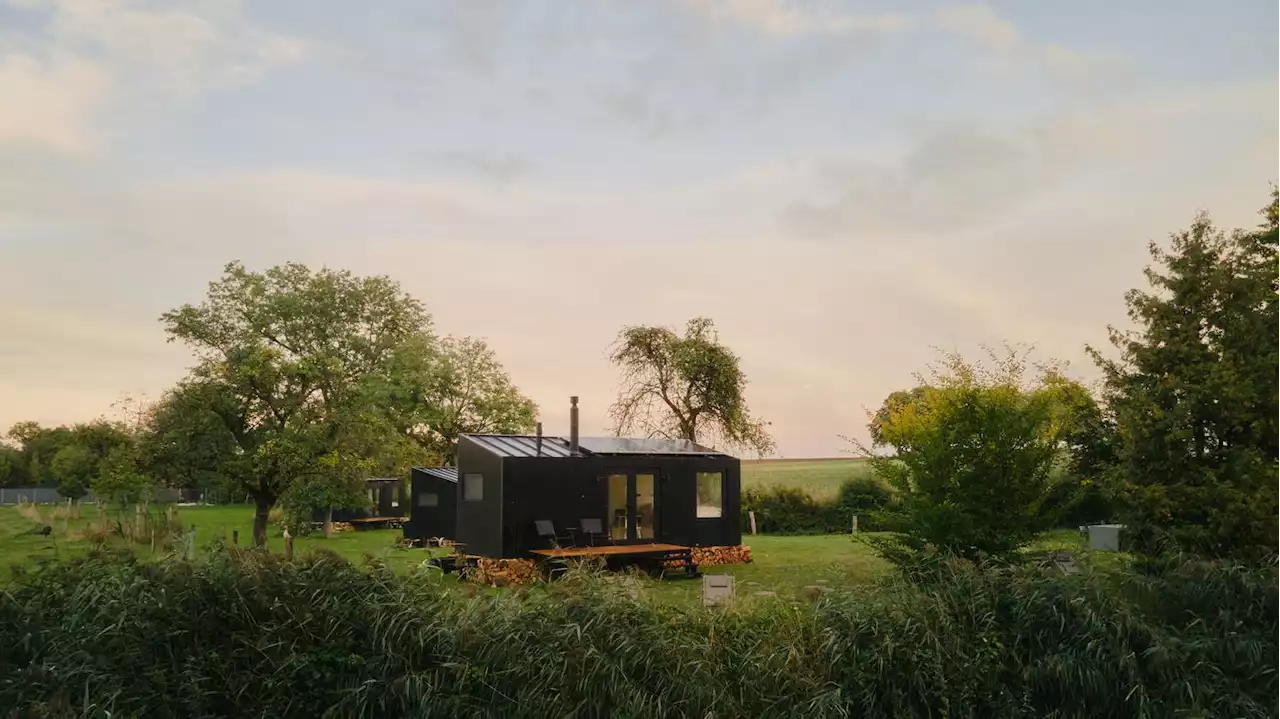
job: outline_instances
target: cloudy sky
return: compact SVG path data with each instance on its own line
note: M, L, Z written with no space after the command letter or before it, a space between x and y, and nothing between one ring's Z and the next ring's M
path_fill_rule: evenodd
M846 447L837 434L862 434L866 411L932 359L932 345L972 352L979 342L1035 342L1041 356L1068 359L1082 379L1093 377L1082 346L1106 342L1106 324L1124 322L1123 291L1140 283L1146 245L1207 209L1223 224L1253 226L1277 171L1277 6L1273 0L950 4L709 0L489 2L285 0L0 0L0 429L22 419L69 423L102 415L124 391L157 396L189 366L189 353L164 341L158 314L199 297L229 259L256 269L291 260L392 276L430 307L441 332L487 337L521 387L540 403L549 432L565 429L568 394L582 395L585 434L604 429L617 378L604 356L619 327L635 323L679 325L694 315L710 315L744 363L752 409L772 423L781 456L833 456Z

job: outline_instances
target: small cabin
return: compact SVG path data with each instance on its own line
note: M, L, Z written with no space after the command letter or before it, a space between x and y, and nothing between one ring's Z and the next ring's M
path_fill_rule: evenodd
M603 529L602 541L619 545L668 544L686 546L740 545L740 461L733 456L684 440L595 437L576 438L576 397L570 439L552 436L462 434L457 443L457 539L471 555L510 558L527 556L530 551L548 548L550 539L539 532L535 523L554 526L556 533L570 536L591 529Z
M404 523L404 537L421 540L439 538L454 539L456 531L458 470L453 467L414 467L411 471L409 519Z

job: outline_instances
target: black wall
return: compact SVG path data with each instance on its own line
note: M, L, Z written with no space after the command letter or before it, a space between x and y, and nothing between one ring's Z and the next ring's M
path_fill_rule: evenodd
M462 549L465 553L491 557L507 556L503 554L503 501L502 458L481 447L464 435L459 438L457 449L457 462L459 481L457 488L456 541L464 545ZM471 502L465 501L464 492L465 474L478 473L483 475L483 500Z
M508 458L504 460L501 557L521 557L530 549L544 548L546 542L538 538L532 522L543 519L554 521L561 531L568 526L579 526L582 518L599 518L608 527L608 474L653 471L658 475L656 490L656 541L684 545L723 546L741 544L740 507L740 461L731 457L647 456L592 456L567 458ZM724 473L722 516L718 518L696 518L696 473L700 471L720 471ZM465 466L460 456L459 467Z
M411 476L411 490L408 502L409 519L404 525L404 536L413 539L423 539L439 537L456 539L457 515L457 483L414 469ZM437 494L439 500L436 507L419 507L419 497L427 493Z

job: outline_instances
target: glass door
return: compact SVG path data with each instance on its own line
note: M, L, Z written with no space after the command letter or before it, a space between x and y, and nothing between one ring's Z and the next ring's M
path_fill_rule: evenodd
M608 510L609 536L613 541L626 542L652 542L656 537L657 513L658 508L656 493L657 478L654 472L643 472L615 473L608 475Z

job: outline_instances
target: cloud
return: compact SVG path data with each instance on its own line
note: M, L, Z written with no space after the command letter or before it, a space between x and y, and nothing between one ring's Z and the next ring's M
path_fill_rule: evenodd
M135 80L155 82L169 92L187 96L207 88L255 81L270 70L302 59L308 47L304 41L254 26L244 15L239 2L210 3L199 0L154 4L130 0L49 0L44 5L53 13L48 33L56 46L100 55Z
M121 107L147 103L147 92L159 92L166 97L189 97L209 89L256 81L267 71L301 60L309 47L303 41L255 27L242 14L238 3L210 3L194 0L168 2L158 5L132 0L11 0L10 5L36 19L41 31L0 49L0 97L5 98L5 109L0 115L0 144L31 144L62 153L84 153L92 150L100 139L95 118L110 101Z
M985 4L957 4L940 7L933 15L933 21L938 27L959 37L966 39L999 56L1006 61L1004 68L1014 68L1024 65L1042 68L1066 81L1079 83L1095 78L1101 70L1115 74L1123 64L1117 57L1077 51L1053 44L1037 44L1027 39L1016 25Z
M58 152L78 154L86 152L94 146L96 139L90 116L100 105L110 85L108 73L99 65L72 57L62 56L46 62L24 54L11 54L6 56L0 55L0 97L4 98L4 110L0 112L0 144L32 144Z
M778 0L682 0L681 4L685 9L698 15L712 23L733 23L770 37L783 39L818 34L883 33L896 31L908 27L910 18L897 14L861 15L840 11L816 2L801 4Z
M472 176L500 183L506 183L526 177L534 170L534 164L522 155L509 152L498 152L482 150L450 150L448 151L417 153L411 160L414 165L457 170Z
M934 16L939 26L966 38L973 40L990 49L1000 51L1009 51L1017 47L1023 41L1020 32L1012 23L996 14L992 9L984 5L953 5L939 9Z

